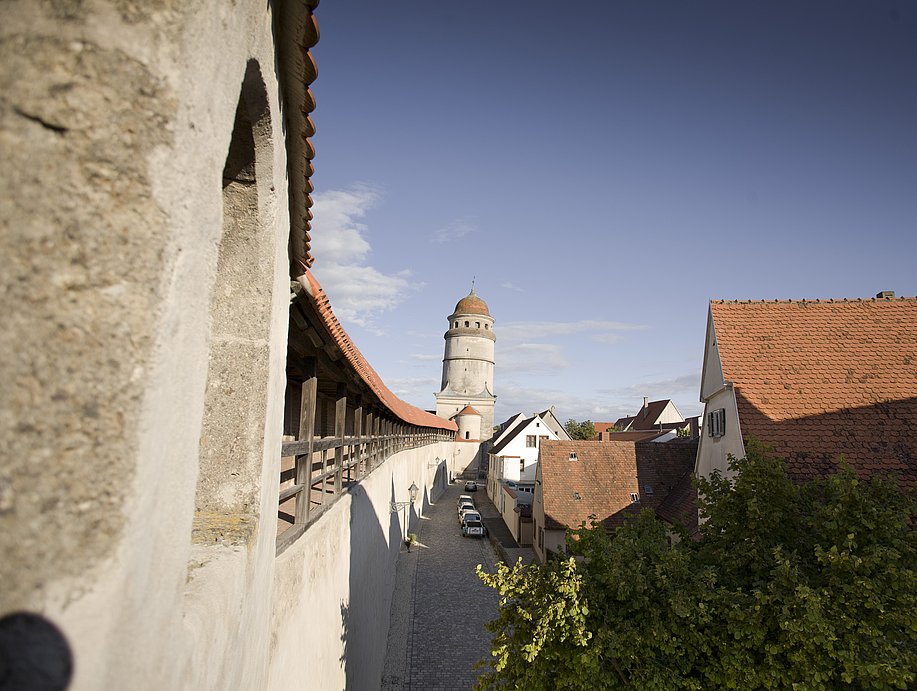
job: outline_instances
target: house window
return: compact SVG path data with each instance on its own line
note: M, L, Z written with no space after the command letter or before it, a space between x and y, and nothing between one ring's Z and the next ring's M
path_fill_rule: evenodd
M519 465L520 474L524 472L525 468L525 460L520 458Z
M550 436L546 435L540 435L539 438L541 440L548 440Z
M653 490L651 485L647 484L644 487L644 493L647 495L651 495L653 494Z
M537 448L537 437L534 435L526 435L526 448Z
M636 493L631 493L631 499L632 503L637 503L641 500L639 500L639 495Z
M726 423L725 409L719 409L708 413L708 434L712 437L719 437L724 436Z

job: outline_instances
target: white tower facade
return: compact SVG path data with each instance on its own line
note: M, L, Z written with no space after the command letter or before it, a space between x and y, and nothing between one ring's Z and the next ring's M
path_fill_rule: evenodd
M495 398L493 391L495 337L493 328L494 322L487 305L472 289L470 294L460 300L449 318L449 328L444 335L445 343L441 389L436 395L436 413L442 417L452 418L467 406L472 406L481 416L481 437L484 441L492 437Z

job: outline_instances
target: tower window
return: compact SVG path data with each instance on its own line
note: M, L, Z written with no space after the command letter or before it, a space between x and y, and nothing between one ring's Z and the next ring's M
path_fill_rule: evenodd
M454 323L454 328L458 328L459 327L459 323L460 322L456 321Z
M464 323L464 325L466 328L470 326L470 322L466 320Z
M486 322L484 326L485 330L489 329L489 326Z
M469 439L470 437L470 433L471 432L467 431L465 433L465 439Z
M478 320L478 322L475 322L476 328L480 329L481 328L481 324Z

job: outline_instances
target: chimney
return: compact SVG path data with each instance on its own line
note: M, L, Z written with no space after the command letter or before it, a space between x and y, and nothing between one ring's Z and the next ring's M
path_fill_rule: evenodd
M648 397L644 397L643 400L643 409L646 409L648 406Z
M894 298L895 296L895 292L893 291L882 291L876 294L876 298Z

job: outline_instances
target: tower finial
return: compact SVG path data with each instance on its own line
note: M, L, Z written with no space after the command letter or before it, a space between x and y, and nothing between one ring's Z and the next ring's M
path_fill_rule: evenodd
M471 294L475 294L475 282L476 276L473 275L472 281L471 284Z

